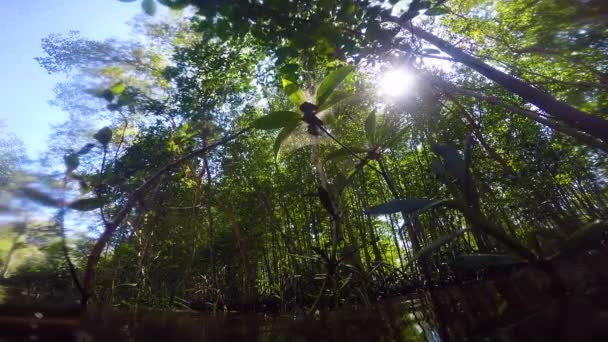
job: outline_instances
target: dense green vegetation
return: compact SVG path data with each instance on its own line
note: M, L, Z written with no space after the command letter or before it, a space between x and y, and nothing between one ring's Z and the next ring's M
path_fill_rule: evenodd
M64 170L33 185L26 175L9 187L16 198L28 198L55 210L54 234L43 251L49 260L42 265L6 266L10 250L21 248L22 234L34 234L29 221L2 237L0 257L13 283L38 269L47 280L60 273L62 279L35 287L42 292L68 287L85 303L108 303L125 307L267 310L309 313L346 304L368 305L379 300L475 278L480 270L529 264L550 275L556 292L564 286L548 261L581 250L601 249L608 211L607 173L608 131L608 25L606 8L599 1L517 0L388 1L383 7L368 1L158 1L160 5L196 10L163 20L142 19L136 24L146 42L92 41L75 33L51 35L42 42L46 54L37 60L50 73L65 73L68 81L57 85L56 104L70 113L70 120L57 128L49 147L48 160L64 162ZM91 226L90 238L65 235L65 228L79 221ZM143 0L143 9L152 16L158 3ZM389 96L395 88L404 88L397 96Z

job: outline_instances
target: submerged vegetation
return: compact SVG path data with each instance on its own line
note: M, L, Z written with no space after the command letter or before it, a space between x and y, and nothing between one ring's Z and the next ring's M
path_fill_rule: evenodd
M131 310L182 310L259 312L320 317L328 311L368 307L397 297L408 298L414 318L420 312L444 339L464 339L467 334L487 332L475 319L515 319L519 312L569 294L592 301L603 296L608 278L604 270L608 207L608 30L608 8L596 0L430 1L252 1L142 0L147 17L139 17L134 26L144 38L131 41L95 41L72 33L50 35L42 44L45 54L36 60L50 73L64 73L66 81L57 85L55 104L70 113L70 120L57 127L49 145L46 161L62 171L40 176L19 167L16 153L1 157L2 210L21 213L0 235L0 274L5 290L0 299L11 302L10 289L25 288L21 295L31 303L46 301L78 302L85 310L100 304ZM431 338L432 333L419 325L389 338ZM42 223L27 216L41 206L54 217ZM160 20L154 15L157 6L170 7L177 14ZM74 226L89 226L89 235L65 233ZM452 317L466 311L466 324ZM8 151L11 144L0 140L0 147ZM35 257L14 263L28 253Z

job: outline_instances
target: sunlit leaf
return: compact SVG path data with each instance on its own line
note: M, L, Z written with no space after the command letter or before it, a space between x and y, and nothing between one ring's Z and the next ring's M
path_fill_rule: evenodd
M39 204L52 207L60 207L61 203L60 201L54 198L49 195L35 189L26 187L20 189L22 194L29 199Z
M89 211L97 209L103 206L103 202L100 198L94 197L96 198L89 198L79 199L75 201L70 203L68 206L68 208L80 211Z
M316 97L316 105L319 106L323 105L325 101L329 98L333 91L342 83L344 79L352 73L356 68L352 65L348 65L339 68L333 71L323 79L317 90Z
M383 148L389 148L393 146L400 141L403 136L408 132L409 129L410 128L406 127L399 130L393 135L384 143L382 145Z
M352 92L344 91L334 91L330 97L321 105L319 107L319 112L324 111L334 106L339 104L343 104L349 102L349 100L356 99L361 94L353 94Z
M297 106L299 106L306 101L306 97L304 92L297 84L290 80L286 79L282 79L282 85L284 90L287 94L290 101Z
M276 111L268 114L257 119L252 123L252 127L259 129L268 130L282 128L295 125L301 121L302 115L298 113L291 111Z
M275 159L277 158L283 143L297 128L299 124L293 124L293 125L285 127L280 131L275 140L273 148L274 149Z
M123 93L126 88L126 85L123 83L117 83L111 87L110 90L114 95L119 95Z

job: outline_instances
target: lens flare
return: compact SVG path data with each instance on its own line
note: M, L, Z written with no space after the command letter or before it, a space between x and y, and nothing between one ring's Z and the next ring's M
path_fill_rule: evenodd
M378 89L380 95L392 98L403 96L410 92L416 77L408 70L400 68L401 69L395 69L384 72L379 78Z

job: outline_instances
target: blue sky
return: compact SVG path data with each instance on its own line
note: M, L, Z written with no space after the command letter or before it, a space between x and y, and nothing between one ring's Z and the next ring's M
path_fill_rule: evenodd
M114 38L127 38L131 32L127 22L142 11L139 2L126 3L115 0L0 0L0 77L0 121L4 121L7 130L16 134L24 143L30 157L36 158L45 148L50 131L50 124L62 122L68 116L57 108L49 105L48 101L53 98L53 87L61 79L61 75L50 75L32 58L44 55L41 46L41 39L52 33L66 33L71 30L79 30L83 37L98 39Z

